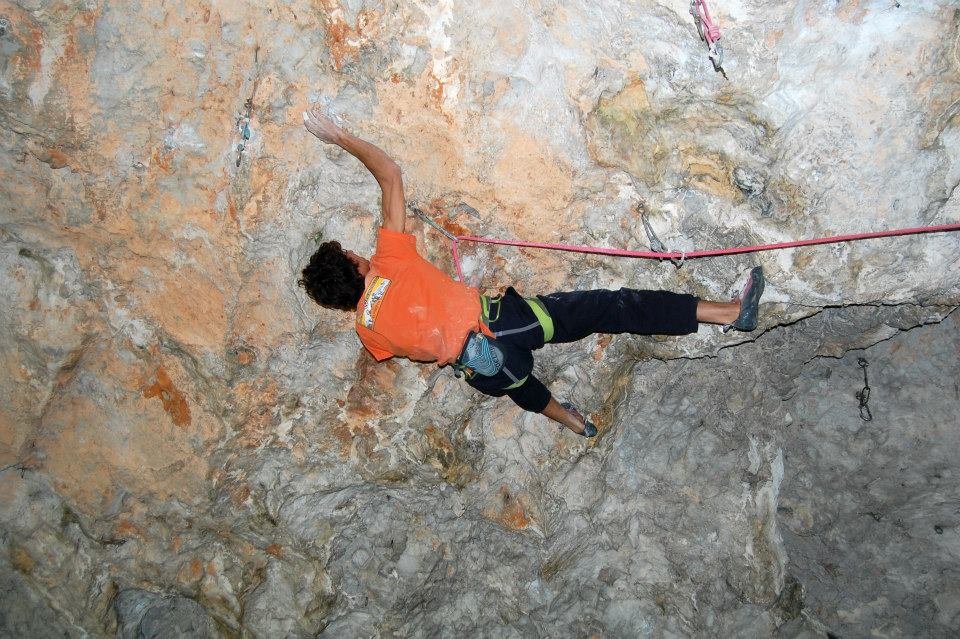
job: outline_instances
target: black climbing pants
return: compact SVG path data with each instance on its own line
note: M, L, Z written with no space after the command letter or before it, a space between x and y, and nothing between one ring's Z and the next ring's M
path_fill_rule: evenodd
M524 299L511 286L500 298L487 298L484 303L488 317L487 324L496 337L496 345L504 353L504 366L496 375L488 377L475 374L467 379L469 384L483 393L497 397L507 395L523 409L539 413L545 409L551 397L550 391L532 374L533 362L532 351L540 348L546 343L563 343L577 341L595 333L617 334L621 333L671 335L689 334L697 331L696 310L698 299L691 295L668 292L628 289L561 292Z

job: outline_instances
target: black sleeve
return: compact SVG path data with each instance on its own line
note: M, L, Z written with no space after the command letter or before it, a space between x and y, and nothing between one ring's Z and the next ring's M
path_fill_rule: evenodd
M524 410L536 413L541 413L547 406L551 398L551 393L542 382L531 374L527 378L521 386L506 391L506 393L514 402Z

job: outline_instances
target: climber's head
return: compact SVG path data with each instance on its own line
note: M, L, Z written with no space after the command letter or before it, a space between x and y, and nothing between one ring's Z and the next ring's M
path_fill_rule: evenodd
M337 241L329 241L320 245L302 272L302 278L298 280L298 284L304 287L308 295L321 306L353 312L361 297L365 286L364 279L369 270L369 261L350 251L344 251Z

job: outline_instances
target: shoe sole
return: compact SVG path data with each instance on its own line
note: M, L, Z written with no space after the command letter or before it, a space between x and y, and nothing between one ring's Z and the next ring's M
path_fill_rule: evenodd
M732 324L726 325L722 329L724 333L732 329L744 332L751 332L757 328L759 316L759 302L765 287L765 280L763 274L762 267L758 266L752 269L748 283L741 295L741 311L737 318Z

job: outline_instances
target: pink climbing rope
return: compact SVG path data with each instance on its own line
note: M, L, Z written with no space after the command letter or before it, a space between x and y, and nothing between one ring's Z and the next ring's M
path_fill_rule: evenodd
M663 252L649 251L638 251L623 249L556 243L529 242L476 236L456 236L452 243L453 256L460 282L464 280L459 252L459 242L482 243L539 249L638 258L680 260L766 251L804 246L827 244L888 237L960 231L960 223L906 228L882 231L831 236L801 240L686 252L674 251Z
M691 5L691 13L693 13L695 18L699 20L702 25L703 37L709 46L720 40L720 30L713 22L711 17L705 0L692 0Z
M708 46L708 56L715 70L726 75L722 68L723 58L723 47L720 41L721 36L719 27L713 22L705 0L691 0L690 12L694 19L700 37Z

